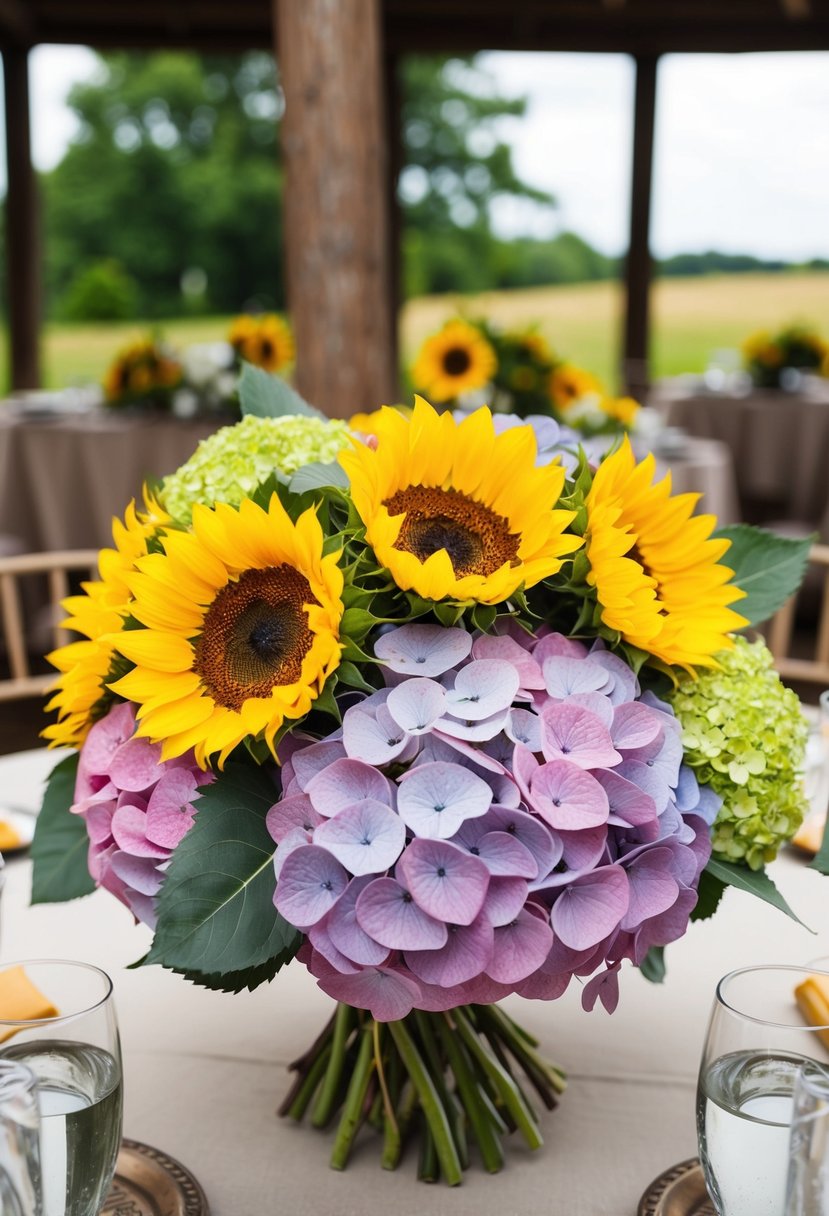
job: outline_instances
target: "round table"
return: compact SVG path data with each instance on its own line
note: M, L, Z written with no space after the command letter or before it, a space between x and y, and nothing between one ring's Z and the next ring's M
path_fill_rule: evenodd
M125 1060L125 1134L156 1146L182 1160L200 1178L215 1216L245 1216L274 1211L300 1216L449 1213L453 1216L534 1216L547 1212L572 1216L634 1216L638 1199L655 1175L695 1153L694 1108L696 1069L716 980L735 966L768 962L799 962L829 951L829 908L824 881L791 853L774 863L774 876L785 897L818 933L817 937L773 909L736 891L728 891L715 918L697 924L667 951L668 979L656 988L628 968L623 974L621 1003L614 1016L581 1011L577 986L553 1004L509 999L506 1006L540 1037L544 1049L568 1070L570 1084L557 1111L542 1118L546 1144L538 1154L512 1147L503 1173L489 1177L474 1163L459 1191L417 1183L411 1151L395 1175L380 1170L373 1134L362 1133L349 1169L341 1175L326 1168L331 1137L277 1118L274 1111L287 1085L285 1064L305 1049L326 1018L332 1005L301 966L294 964L257 992L231 996L202 990L159 968L124 969L146 952L150 934L104 891L66 905L29 907L30 863L9 859L2 911L2 958L50 957L79 959L102 965L114 978ZM37 807L45 775L59 756L36 750L0 758L0 788L7 803Z

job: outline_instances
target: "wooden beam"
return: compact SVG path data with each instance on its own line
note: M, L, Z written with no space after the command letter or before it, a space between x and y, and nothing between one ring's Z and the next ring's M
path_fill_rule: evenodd
M34 39L34 23L30 10L25 7L21 0L0 0L0 35L9 40L24 43L31 43Z
M651 204L653 152L658 60L656 56L640 56L635 59L636 71L629 243L626 263L626 304L623 355L623 381L629 394L639 399L646 394L649 384L649 307L652 266L649 239Z
M11 44L3 49L3 61L7 163L6 232L6 253L10 352L10 380L12 389L37 388L40 383L39 348L40 310L40 251L36 179L31 161L28 68L28 51L23 45Z
M388 54L385 56L384 77L387 153L386 162L387 169L388 249L389 298L392 311L391 337L393 366L397 377L399 366L399 322L403 300L403 215L398 199L398 189L400 176L405 164L405 153L402 126L403 82L401 77L402 65L399 56Z
M380 0L280 0L276 5L278 63L285 100L282 136L286 178L284 216L288 298L297 341L297 376L300 393L331 416L344 417L394 399L393 332L394 319L390 293L387 155L383 95L383 57Z

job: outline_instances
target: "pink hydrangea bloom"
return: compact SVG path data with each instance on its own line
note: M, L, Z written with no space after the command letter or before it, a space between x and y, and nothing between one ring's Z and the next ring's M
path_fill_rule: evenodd
M89 837L88 866L94 881L120 899L137 919L155 928L155 899L163 883L170 857L193 823L198 788L211 783L214 777L198 769L192 752L173 761L161 762L161 747L135 736L135 709L130 703L117 704L91 729L81 751L72 812L84 817Z
M548 630L534 638L513 627L500 636L479 636L433 625L409 624L386 632L375 645L388 685L348 708L341 729L322 741L292 741L283 761L283 798L269 812L268 825L277 843L275 907L307 937L299 956L329 996L370 1010L379 1021L401 1018L414 1007L438 1012L462 1004L497 1000L511 991L542 1000L558 998L574 977L593 977L584 989L583 1004L615 1008L621 962L641 963L650 947L669 943L685 931L700 875L710 853L709 825L718 808L684 763L679 728L670 708L639 688L635 673L599 643L591 648Z

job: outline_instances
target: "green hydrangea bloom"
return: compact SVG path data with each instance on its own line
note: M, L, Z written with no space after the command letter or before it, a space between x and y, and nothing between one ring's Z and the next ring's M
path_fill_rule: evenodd
M668 698L681 724L686 763L693 767L699 781L709 784L724 800L712 830L714 855L728 862L744 862L756 870L774 858L780 845L792 837L802 821L805 810L803 771L808 728L795 693L783 685L773 667L772 655L761 639L753 643L738 635L734 648L716 655L720 668L702 673L695 679L686 676Z
M346 422L293 415L274 418L263 418L249 415L236 424L221 429L201 442L192 457L174 473L164 479L161 495L163 505L176 523L182 526L190 525L194 503L212 504L219 502L237 505L275 470L290 474L309 463L333 461L348 444L349 431Z

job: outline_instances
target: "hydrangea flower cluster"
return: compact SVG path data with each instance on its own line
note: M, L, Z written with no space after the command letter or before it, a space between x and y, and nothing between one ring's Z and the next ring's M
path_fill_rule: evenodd
M120 703L91 728L80 755L72 812L84 818L90 841L88 859L90 874L98 885L110 891L131 910L136 919L156 928L155 899L162 885L171 854L192 826L198 789L212 783L214 776L197 768L192 752L175 760L161 762L161 746L135 736L136 723L134 707L129 703Z
M751 642L738 635L733 648L716 656L720 668L698 673L697 679L684 678L669 698L681 725L685 758L699 779L719 794L723 802L713 827L713 854L731 862L743 861L755 870L774 859L780 845L793 836L801 822L806 808L803 781L803 771L808 728L795 693L783 685L773 666L772 654L761 640Z
M382 634L374 648L388 685L348 708L341 729L317 743L292 740L283 764L283 797L268 813L268 827L277 844L275 905L307 938L300 955L326 993L383 1021L402 1018L413 1008L434 1011L497 1000L511 992L542 999L558 998L574 976L595 976L584 988L583 1004L616 1008L621 961L641 962L649 949L677 939L686 929L700 874L710 856L709 829L720 803L684 763L679 725L670 706L641 691L632 669L597 642L591 649L552 631L534 638L517 629L493 636L423 624L407 624Z
M346 423L338 420L327 421L309 416L260 417L249 414L235 425L223 428L201 441L192 457L174 473L165 478L161 495L165 508L178 525L189 526L194 503L212 504L222 502L237 506L277 469L290 475L308 463L333 461L348 444L349 431Z

